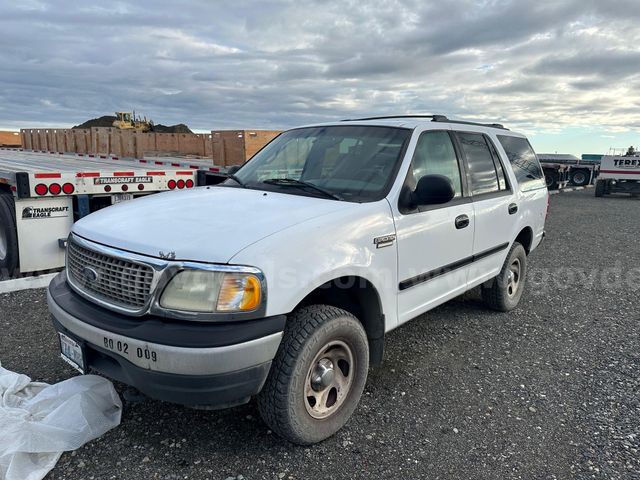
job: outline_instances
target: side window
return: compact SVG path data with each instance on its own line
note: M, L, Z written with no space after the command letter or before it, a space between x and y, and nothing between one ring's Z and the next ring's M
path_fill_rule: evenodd
M498 139L504 149L511 164L519 186L522 191L530 190L545 187L544 176L540 164L536 155L526 138L498 135Z
M466 132L458 132L456 133L467 161L471 184L471 194L474 195L496 192L500 191L500 186L496 169L490 150L482 134Z
M416 184L423 176L431 174L438 174L450 178L453 183L455 190L455 196L459 198L462 194L461 176L457 157L451 139L446 131L429 131L421 134L417 144L411 165L411 171L414 180Z
M500 190L504 190L508 189L507 183L505 175L500 158L493 143L491 139L484 137L491 151L494 161L497 173L499 185Z

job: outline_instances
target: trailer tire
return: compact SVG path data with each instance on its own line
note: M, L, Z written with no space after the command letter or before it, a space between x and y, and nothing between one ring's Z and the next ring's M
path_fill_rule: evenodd
M14 200L12 194L0 193L0 280L11 278L16 272L18 265L18 244L16 224Z
M589 170L578 169L571 172L571 181L574 186L584 186L588 184L591 176Z
M595 196L597 197L601 197L605 195L606 191L606 180L599 179L596 183L595 188Z
M497 311L506 312L514 309L518 304L522 295L526 281L527 267L527 256L524 248L519 242L514 242L507 256L500 272L497 276L484 284L481 289L482 297L485 304L490 308Z
M548 170L544 170L544 173L546 185L549 190L557 190L559 185L559 176L557 172Z

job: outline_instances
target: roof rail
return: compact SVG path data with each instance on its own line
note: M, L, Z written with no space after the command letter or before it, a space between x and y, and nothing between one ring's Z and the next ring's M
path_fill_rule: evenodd
M498 123L481 123L458 120L451 120L444 115L435 114L433 115L397 115L381 116L347 119L341 121L360 121L375 120L401 118L430 118L432 122L440 122L447 123L471 125L508 130L509 129Z
M378 120L382 119L405 118L429 118L433 121L448 121L447 117L443 115L422 115L416 114L414 115L410 114L405 115L396 115L380 116L360 118L348 119L341 120L344 121L355 121Z

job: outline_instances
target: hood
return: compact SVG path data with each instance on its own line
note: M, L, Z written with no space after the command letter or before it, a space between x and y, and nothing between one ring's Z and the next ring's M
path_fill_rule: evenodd
M227 263L235 254L249 245L277 232L304 221L357 205L351 203L311 197L230 187L203 187L188 190L167 192L148 196L100 210L76 222L72 232L86 239L117 248L158 258L161 252L175 252L175 259L216 263Z

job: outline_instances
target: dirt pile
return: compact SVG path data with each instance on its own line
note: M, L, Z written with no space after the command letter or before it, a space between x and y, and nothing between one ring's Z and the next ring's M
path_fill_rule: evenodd
M94 127L111 127L116 118L115 116L107 115L92 119L71 128L75 129L86 129ZM155 124L152 129L153 132L164 133L193 133L186 124L179 124L168 126L161 124Z

